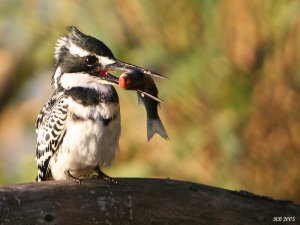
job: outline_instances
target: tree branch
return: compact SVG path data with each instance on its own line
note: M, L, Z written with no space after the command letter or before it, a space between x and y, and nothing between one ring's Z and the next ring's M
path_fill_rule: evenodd
M119 178L117 184L110 183L102 180L86 180L85 185L80 185L76 183L67 181L54 181L6 186L0 186L0 225L15 224L86 224L133 224L142 225L146 224L197 225L218 224L227 225L240 224L247 225L274 224L274 219L289 220L288 224L299 224L300 218L300 206L290 201L276 200L266 197L258 196L244 191L236 192L189 182L170 180L154 179ZM275 224L284 224L278 222Z

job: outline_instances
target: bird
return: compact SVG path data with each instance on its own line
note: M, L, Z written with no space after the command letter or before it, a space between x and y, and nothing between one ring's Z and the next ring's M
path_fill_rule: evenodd
M59 37L56 43L54 56L56 61L55 66L55 71L52 77L52 85L54 90L52 96L44 106L38 115L35 126L37 135L36 154L35 158L38 172L36 179L37 182L52 180L71 180L79 183L83 183L83 179L91 176L111 181L116 181L102 172L101 167L108 167L119 150L119 141L121 132L121 121L119 100L118 95L114 87L118 85L118 78L108 72L117 70L122 71L136 71L154 77L165 78L163 75L141 67L121 61L115 58L111 50L101 41L96 38L83 33L79 29L74 26L66 27L68 33Z

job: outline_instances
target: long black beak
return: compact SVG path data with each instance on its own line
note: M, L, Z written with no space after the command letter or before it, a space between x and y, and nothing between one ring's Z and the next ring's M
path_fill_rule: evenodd
M105 68L108 70L118 70L127 72L132 71L136 71L141 73L146 74L153 77L163 78L166 79L167 77L158 73L154 72L150 70L148 70L138 66L130 64L114 59L109 62L111 63L105 65Z
M112 75L113 74L107 73L106 74L106 75L104 79L111 83L111 85L119 85L119 78Z

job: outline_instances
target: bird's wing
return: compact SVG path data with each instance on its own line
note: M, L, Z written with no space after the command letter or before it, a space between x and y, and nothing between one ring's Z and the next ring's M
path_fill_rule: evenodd
M49 167L49 162L54 153L57 151L61 144L66 131L66 126L65 126L68 114L68 108L67 99L58 93L53 95L52 97L43 108L38 116L36 123L37 142L36 151L36 160L38 168L38 174L37 181L42 181L47 180L47 178L51 177L51 171Z

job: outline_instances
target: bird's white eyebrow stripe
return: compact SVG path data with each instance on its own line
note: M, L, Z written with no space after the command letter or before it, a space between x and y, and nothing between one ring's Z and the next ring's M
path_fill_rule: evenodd
M97 57L99 61L100 63L101 61L102 66L107 66L107 65L115 63L115 60L113 60L107 57L103 56L99 56Z
M71 42L69 44L68 50L69 49L70 54L75 55L79 55L77 56L83 57L88 55L91 54L91 53L85 50Z
M75 56L84 57L88 55L94 54L92 53L87 51L75 44L71 42L70 41L68 47L70 54L71 54ZM107 57L103 56L97 56L98 59L100 63L104 66L114 63L115 63L115 61Z

